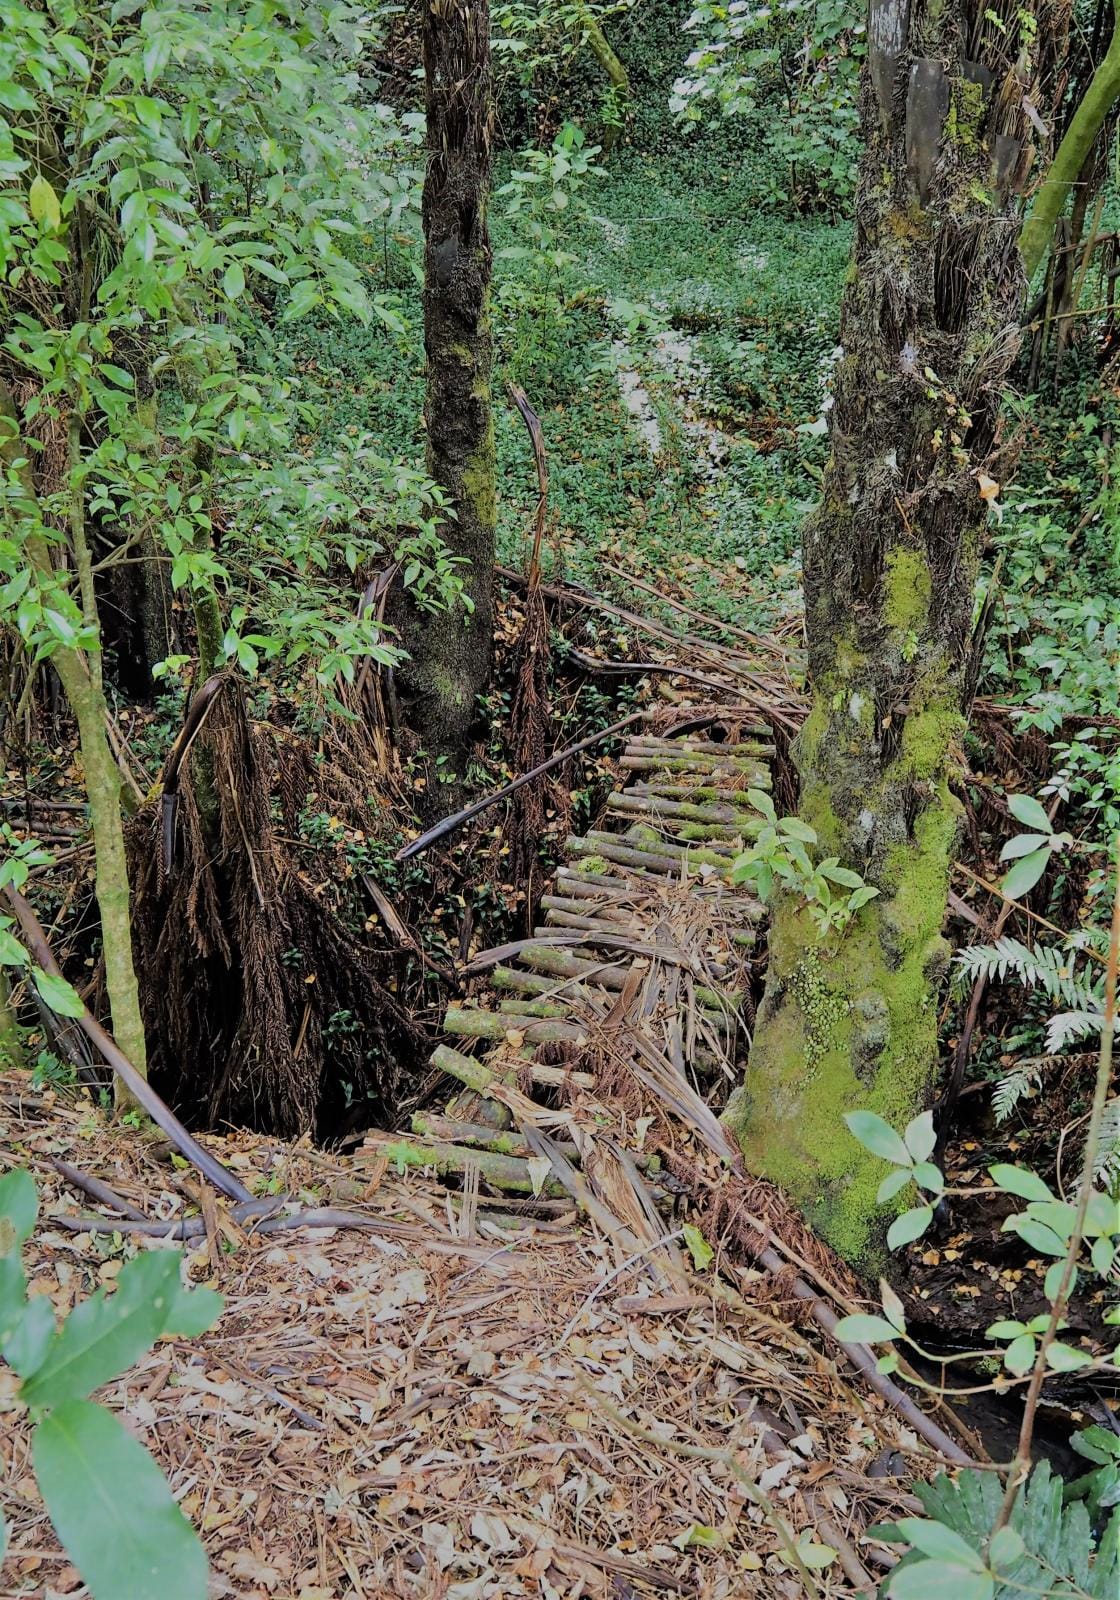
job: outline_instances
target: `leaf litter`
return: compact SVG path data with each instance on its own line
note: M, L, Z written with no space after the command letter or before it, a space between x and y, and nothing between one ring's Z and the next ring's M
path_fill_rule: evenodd
M902 1471L924 1468L917 1436L848 1372L777 1277L742 1262L716 1238L716 1262L687 1247L671 1251L671 1272L646 1272L652 1253L625 1258L602 1225L560 1201L544 1217L516 1216L503 1195L460 1208L436 1178L243 1133L204 1141L255 1194L276 1193L308 1206L344 1206L369 1228L301 1228L266 1235L237 1221L156 1136L114 1130L84 1096L33 1090L26 1074L0 1076L0 1167L29 1166L42 1189L42 1220L27 1249L32 1292L50 1294L59 1313L117 1275L123 1257L166 1241L75 1229L91 1213L56 1161L99 1179L149 1219L205 1218L205 1233L187 1241L185 1274L224 1293L227 1308L212 1331L196 1340L165 1339L132 1371L99 1394L155 1456L208 1549L214 1600L381 1600L694 1596L702 1599L866 1593L866 1577L892 1560L866 1528L913 1506ZM2 1589L5 1598L82 1594L80 1580L56 1542L31 1474L26 1416L8 1408L0 1431L1 1501L11 1531Z

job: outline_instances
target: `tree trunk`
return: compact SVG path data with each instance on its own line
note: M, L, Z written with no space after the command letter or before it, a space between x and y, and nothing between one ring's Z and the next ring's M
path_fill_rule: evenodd
M422 210L425 239L424 313L427 384L425 411L428 473L444 489L457 513L440 530L452 552L470 564L462 569L474 610L467 615L458 605L433 617L400 596L393 615L410 658L397 676L405 718L433 759L443 758L449 773L461 776L477 711L477 697L489 684L492 659L496 500L496 464L491 399L492 346L488 310L492 258L486 218L490 176L492 113L488 0L422 0L428 155Z
M1087 90L1072 118L1051 165L1044 177L1022 231L1021 250L1028 279L1032 277L1049 249L1055 224L1064 209L1070 193L1090 155L1096 140L1120 96L1120 0L1115 0L1112 38L1105 54L1097 67Z
M1000 3L1001 21L955 0L880 0L873 5L861 104L865 148L856 205L854 255L843 303L824 497L804 533L804 588L812 709L794 750L801 781L801 817L817 831L820 857L835 856L880 891L843 934L818 935L803 902L788 894L773 907L768 978L747 1073L726 1114L753 1168L782 1184L818 1229L847 1257L870 1265L881 1249L875 1197L884 1169L843 1128L843 1112L865 1106L898 1126L922 1108L937 1064L937 989L950 953L941 933L960 809L948 786L951 751L964 730L973 595L1004 380L1018 348L1023 279L1017 247L1016 188L1027 164L1022 99L1033 87L1015 75L1028 17L1015 0Z

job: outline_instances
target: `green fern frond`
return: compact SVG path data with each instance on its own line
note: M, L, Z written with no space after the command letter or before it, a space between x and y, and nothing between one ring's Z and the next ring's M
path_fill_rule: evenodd
M959 981L974 982L979 978L1003 983L1009 976L1026 988L1040 988L1052 1001L1081 1012L1099 1010L1101 1006L1099 984L1077 970L1078 952L1071 952L1060 947L1039 945L1032 948L1010 937L1004 937L992 945L969 946L958 952L956 962Z

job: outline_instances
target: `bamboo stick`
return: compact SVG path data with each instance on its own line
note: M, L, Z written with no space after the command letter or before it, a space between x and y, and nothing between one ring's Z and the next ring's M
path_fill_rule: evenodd
M466 1148L434 1140L418 1141L407 1135L371 1135L366 1138L364 1149L377 1151L400 1169L433 1169L441 1175L463 1175L472 1167L478 1166L481 1177L494 1187L528 1195L543 1194L558 1198L567 1192L555 1179L546 1177L543 1182L535 1183L527 1161L476 1147Z
M614 791L608 796L607 806L609 811L708 823L733 824L744 837L757 834L764 825L764 818L751 807L751 813L745 815L742 806L719 803L703 803L697 804L624 791Z
M438 1045L431 1056L431 1065L438 1068L480 1094L487 1095L496 1086L503 1085L504 1079L479 1059L466 1056L447 1045ZM526 1063L524 1067L515 1069L515 1075L525 1072L534 1083L550 1087L569 1085L581 1088L594 1088L596 1080L592 1074L565 1068L544 1066L538 1063Z
M576 1024L549 1018L531 1018L508 1012L492 1012L473 1008L452 1006L447 1009L443 1022L444 1031L457 1036L476 1038L501 1039L512 1031L523 1035L525 1041L534 1043L555 1042L586 1043L588 1035L587 1029Z

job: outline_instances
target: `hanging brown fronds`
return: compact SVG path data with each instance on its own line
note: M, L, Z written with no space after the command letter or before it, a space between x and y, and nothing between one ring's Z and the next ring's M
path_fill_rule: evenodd
M273 788L282 813L291 813L301 792L306 797L314 757L291 737L280 743L250 726L239 684L226 678L222 694L211 693L209 715L182 752L174 857L165 872L166 827L157 805L146 806L133 821L130 839L137 955L153 1079L194 1125L230 1122L290 1135L336 1125L346 1103L364 1101L371 1116L391 1114L404 1071L423 1037L378 974L376 956L345 927L322 891L301 872L273 826Z

